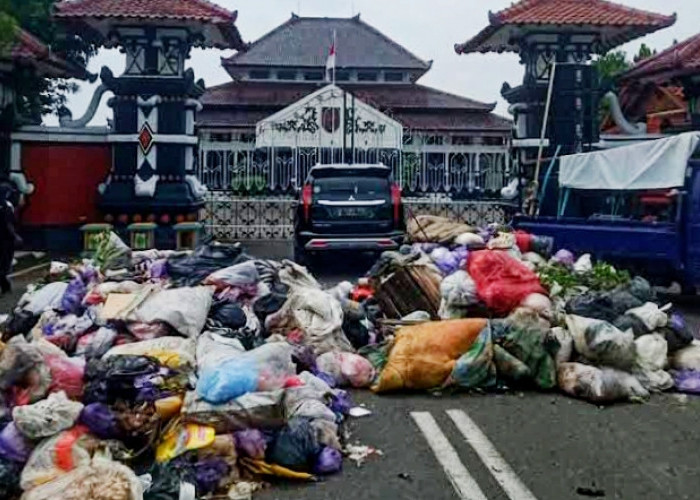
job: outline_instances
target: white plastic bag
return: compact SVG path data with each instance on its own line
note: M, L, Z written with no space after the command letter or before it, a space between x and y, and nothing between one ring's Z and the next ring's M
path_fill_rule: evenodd
M637 357L635 368L633 373L644 387L651 391L663 391L671 388L674 384L672 376L664 370L667 364L668 346L667 342L664 337L658 334L650 334L638 337L635 342Z
M375 371L371 363L365 358L357 354L340 352L329 352L321 355L317 359L317 366L319 370L332 376L336 381L339 386L344 387L351 386L357 388L364 388L370 386L375 376Z
M160 291L152 294L129 316L129 320L147 323L162 322L167 323L181 334L190 337L197 337L203 330L212 302L213 287L182 287Z
M582 274L590 272L593 269L592 258L590 254L583 254L574 264L574 271L577 273Z
M631 330L623 332L607 322L573 315L567 315L566 320L567 326L573 338L576 351L590 361L596 364L609 366L621 369L628 369L633 366L636 358L634 335Z
M651 302L647 302L643 306L629 310L625 313L634 316L643 322L649 332L653 332L668 325L668 317L666 313L659 308L657 304Z
M634 376L628 373L610 368L599 369L593 366L576 363L564 363L558 366L557 372L558 384L561 390L570 395L597 404L610 403L621 400L637 400L649 397L649 393Z
M49 309L54 309L59 306L61 298L64 294L69 284L62 282L55 282L47 285L26 297L27 303L23 308L35 315L40 315L45 311Z
M217 271L211 274L205 279L204 284L209 285L214 285L220 288L256 285L260 279L260 277L254 261L247 261Z
M674 353L673 354L670 360L672 369L684 371L690 370L695 371L700 371L700 340L694 340L690 345L679 350Z
M83 408L83 404L69 400L65 392L61 391L50 395L45 399L31 405L17 406L12 411L13 420L18 430L27 437L34 440L52 436L73 426L77 420Z
M467 271L460 270L445 278L440 285L441 296L445 301L447 306L469 306L479 303L476 284Z
M458 246L466 246L470 248L483 248L485 244L484 238L477 234L468 232L459 235L454 239L454 244Z
M245 352L245 348L238 339L234 339L217 334L215 331L206 331L197 339L196 352L197 367L199 372L218 365L230 359L236 358Z

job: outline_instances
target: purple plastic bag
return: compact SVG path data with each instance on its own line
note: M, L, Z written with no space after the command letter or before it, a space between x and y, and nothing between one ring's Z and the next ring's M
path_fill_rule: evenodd
M167 268L167 259L161 259L153 262L149 270L150 278L153 279L164 279L168 277Z
M0 456L8 460L20 463L26 463L35 445L19 431L13 422L9 422L0 433Z
M689 371L679 371L673 372L673 376L675 383L676 389L681 392L696 394L700 394L700 372L688 370Z
M100 403L92 403L84 407L79 418L79 422L86 426L92 434L102 439L113 439L118 437L120 433L118 424L115 416L111 410L107 405Z
M318 371L319 372L314 373L315 376L325 382L329 387L334 388L337 386L337 382L333 376L327 373Z
M557 251L553 258L554 261L567 267L573 267L575 260L575 256L571 251L564 249Z
M195 479L197 487L197 492L198 496L213 492L218 489L221 481L230 471L230 467L223 458L217 457L212 457L201 460L195 464Z
M331 397L331 401L330 408L334 413L342 415L347 415L351 409L354 405L350 395L347 391L339 391Z
M82 305L82 301L87 293L87 288L80 277L75 277L68 285L60 301L60 308L63 312L80 316L84 309Z
M339 472L342 468L342 454L336 449L329 447L324 447L317 457L313 470L317 474L331 474Z
M458 269L455 270L463 269L466 265L468 259L469 251L466 246L460 246L452 250L452 254L458 263Z
M238 431L234 433L234 437L236 444L236 448L239 453L254 459L264 460L267 446L267 442L263 433L256 429L247 429L242 431Z
M449 275L459 269L459 261L447 248L439 247L432 251L430 255L431 258L435 264L444 275Z

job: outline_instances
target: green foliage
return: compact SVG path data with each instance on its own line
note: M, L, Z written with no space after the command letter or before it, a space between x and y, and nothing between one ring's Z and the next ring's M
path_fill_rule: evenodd
M583 288L598 291L607 291L630 282L631 278L628 272L615 269L612 265L602 262L598 262L593 267L591 271L583 273L577 273L563 265L556 263L550 263L538 269L538 274L543 285L550 291L557 290L559 296L567 297Z
M0 52L13 43L15 34L18 27L26 30L49 46L54 54L76 65L85 67L90 58L97 53L97 46L92 42L74 34L65 33L51 16L56 0L0 0ZM32 70L27 68L13 73L14 85L17 95L16 110L18 114L35 122L40 122L42 114L57 113L60 108L65 105L67 95L76 91L78 86L74 83L63 80L50 80L36 75Z

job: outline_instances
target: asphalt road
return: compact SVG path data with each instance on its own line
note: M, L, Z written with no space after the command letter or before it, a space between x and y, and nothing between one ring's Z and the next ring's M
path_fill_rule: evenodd
M382 455L370 456L361 468L346 459L343 473L329 478L318 484L278 484L255 496L261 499L425 499L554 500L596 498L643 499L700 499L700 469L697 464L700 441L700 398L671 394L656 395L646 404L623 404L602 408L554 393L530 393L471 395L435 395L418 393L377 396L367 391L353 391L355 402L371 410L373 415L349 422L350 440L382 450ZM363 275L372 264L372 259L339 256L323 260L312 269L317 278L326 286ZM264 242L247 245L251 254L267 258L289 258L292 249L287 245ZM17 289L12 296L0 298L0 314L7 312L26 284L37 277L31 274L16 280ZM679 301L697 331L700 320L700 305L696 299Z

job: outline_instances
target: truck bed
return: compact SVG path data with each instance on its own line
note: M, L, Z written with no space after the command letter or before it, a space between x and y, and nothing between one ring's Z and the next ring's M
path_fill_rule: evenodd
M524 230L536 235L554 237L556 249L566 248L576 253L589 253L600 259L618 262L627 261L666 262L671 269L677 270L683 265L682 235L675 223L650 223L628 220L599 220L568 218L541 217L537 218L516 217L514 224L517 229Z

